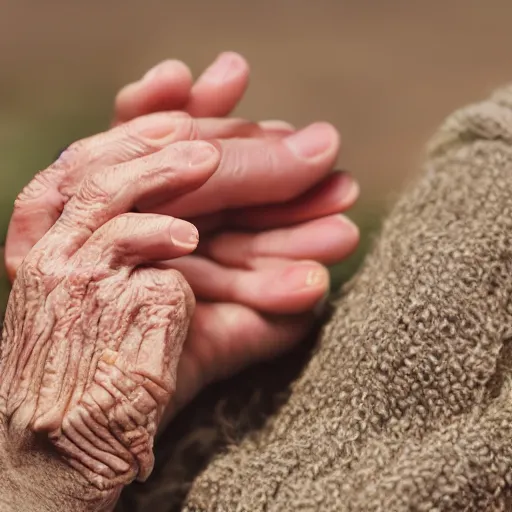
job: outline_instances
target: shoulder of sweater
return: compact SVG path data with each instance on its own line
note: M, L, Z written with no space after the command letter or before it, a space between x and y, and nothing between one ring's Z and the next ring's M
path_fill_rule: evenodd
M448 152L479 141L501 141L507 144L512 144L512 84L493 92L488 99L467 106L456 111L447 118L430 141L427 147L428 157L441 157Z

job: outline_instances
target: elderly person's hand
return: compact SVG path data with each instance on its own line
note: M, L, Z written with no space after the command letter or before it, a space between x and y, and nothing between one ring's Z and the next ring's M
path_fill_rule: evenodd
M176 199L163 196L137 202L138 210L186 217L198 226L202 242L197 255L170 262L171 266L180 270L191 285L198 302L178 370L178 387L174 402L175 407L185 403L207 382L234 372L245 364L275 355L300 340L313 322L312 311L328 290L328 273L323 265L339 261L351 252L357 244L358 234L354 225L339 213L352 205L358 196L357 184L346 174L331 172L339 147L339 136L329 124L316 124L298 132L282 122L249 123L239 119L211 119L204 116L226 114L236 105L246 87L248 71L245 61L235 54L223 54L193 85L187 66L176 61L166 61L149 72L143 80L125 87L116 99L115 125L126 122L110 131L73 145L52 167L25 190L13 215L7 240L6 263L11 277L30 248L58 218L63 204L72 196L83 177L95 169L148 155L178 140L195 139L217 139L214 143L223 152L220 168L204 187ZM149 113L154 111L182 109L201 118L195 120L183 113Z
M0 508L4 511L109 510L124 485L136 478L143 480L150 474L153 464L153 440L164 410L175 390L178 361L194 306L194 296L179 271L158 267L157 262L181 257L194 250L198 240L197 230L191 223L165 215L129 213L137 202L150 197L171 197L202 186L220 164L220 151L211 144L197 141L172 144L143 158L112 165L90 167L67 203L59 206L62 211L58 220L33 248L18 268L7 308L0 350ZM25 193L54 193L36 180Z

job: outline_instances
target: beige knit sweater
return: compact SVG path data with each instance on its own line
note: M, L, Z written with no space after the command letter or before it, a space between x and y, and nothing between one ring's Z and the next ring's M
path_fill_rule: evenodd
M204 512L373 511L512 511L512 87L452 115L433 138L420 181L399 201L384 226L380 239L360 272L345 289L311 356L304 351L252 370L208 392L186 410L157 445L157 468L150 482L128 488L118 508L124 510Z

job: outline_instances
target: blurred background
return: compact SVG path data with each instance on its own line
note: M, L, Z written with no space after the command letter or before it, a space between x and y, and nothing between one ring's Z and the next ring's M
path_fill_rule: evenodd
M512 79L512 2L505 0L452 0L448 1L366 0L125 0L111 1L27 0L0 0L0 239L3 239L15 196L34 173L48 165L62 146L108 126L114 95L121 86L142 76L146 70L164 58L178 58L189 64L197 76L222 50L233 50L244 54L252 65L251 87L237 114L253 119L281 118L300 126L316 120L328 120L339 128L344 138L340 166L353 172L363 187L360 204L352 215L362 227L363 245L353 259L335 272L338 281L351 272L363 254L386 205L417 170L423 146L429 135L450 111L476 99Z

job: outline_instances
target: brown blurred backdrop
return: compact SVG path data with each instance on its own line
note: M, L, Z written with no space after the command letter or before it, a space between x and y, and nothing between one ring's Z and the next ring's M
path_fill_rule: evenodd
M251 88L237 113L250 118L284 118L299 126L318 119L332 121L342 132L345 145L339 164L354 172L362 186L362 209L378 209L383 200L400 187L417 166L423 143L442 118L455 108L480 97L512 78L512 3L508 0L433 0L429 1L385 0L166 0L0 0L0 238L4 234L11 205L16 193L34 172L48 164L61 146L107 126L114 94L120 86L141 76L151 66L163 58L179 58L188 63L197 74L222 50L235 50L245 55L252 65Z

